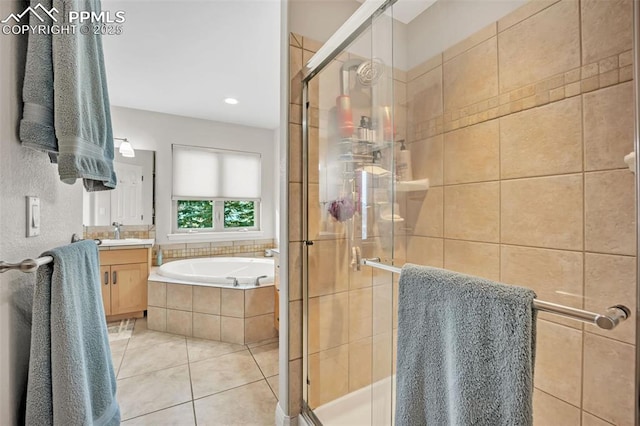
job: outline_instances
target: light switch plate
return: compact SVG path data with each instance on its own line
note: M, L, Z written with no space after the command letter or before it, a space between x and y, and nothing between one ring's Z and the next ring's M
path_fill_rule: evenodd
M27 237L31 237L39 235L41 226L40 221L40 201L38 197L26 196L26 222L26 230Z

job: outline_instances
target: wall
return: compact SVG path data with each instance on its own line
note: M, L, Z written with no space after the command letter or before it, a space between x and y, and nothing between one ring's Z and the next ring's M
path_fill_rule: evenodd
M72 186L60 182L57 173L57 166L50 164L47 155L21 147L17 135L18 124L22 114L21 93L27 37L2 35L0 39L0 137L0 233L0 259L11 262L36 257L45 250L69 243L73 233L82 234L82 186L79 182ZM28 306L32 296L31 290L36 274L25 274L15 271L10 271L0 275L0 389L0 424L7 425L18 424L22 415L19 406L25 388L29 347L29 328L23 314L22 306ZM27 195L41 197L41 236L26 238L25 199ZM0 16L6 16L13 12L21 12L24 8L23 3L3 1L0 5ZM30 319L28 309L26 315Z
M403 197L401 210L411 231L404 244L398 244L398 260L435 266L533 288L540 299L595 311L623 302L635 313L636 273L634 177L622 160L633 148L634 128L632 66L632 1L565 0L529 3L408 71L407 96L407 126L415 178L429 178L432 188ZM611 333L541 312L538 322L534 404L535 424L592 425L633 425L634 409L635 321L628 321Z
M127 138L132 142L134 149L156 150L156 237L158 242L162 244L170 242L167 237L172 231L171 198L172 181L171 176L172 164L171 145L175 143L179 144L254 152L259 152L262 156L262 207L261 211L262 227L262 235L251 238L270 239L274 238L275 221L274 214L276 204L274 175L273 171L275 167L273 130L262 129L229 124L120 107L112 107L112 116L114 133ZM240 239L237 235L229 239ZM171 242L185 242L186 240Z

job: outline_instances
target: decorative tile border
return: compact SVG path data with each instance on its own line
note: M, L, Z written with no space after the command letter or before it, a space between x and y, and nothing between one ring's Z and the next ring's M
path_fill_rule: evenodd
M239 241L192 243L168 244L160 244L163 256L163 261L169 261L200 257L207 257L226 256L231 257L235 256L252 257L260 257L264 256L266 250L276 247L274 239L263 239L261 240L247 240ZM157 255L158 244L153 249L153 256L154 266Z
M462 108L451 111L447 111L441 116L419 123L408 123L409 140L414 141L428 138L444 133L536 107L632 80L633 76L632 50L620 54L562 73L555 75L540 82L522 87L517 89Z
M121 238L153 239L156 237L155 225L124 225L120 227L120 234ZM114 226L83 226L83 238L88 239L110 239L114 238Z

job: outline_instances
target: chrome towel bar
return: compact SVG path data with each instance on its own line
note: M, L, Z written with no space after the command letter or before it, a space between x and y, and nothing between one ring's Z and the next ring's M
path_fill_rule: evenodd
M610 330L615 328L621 322L629 318L631 314L630 309L623 305L617 305L609 307L603 314L600 314L540 300L534 300L533 307L538 310L584 322L593 324L602 329ZM402 268L381 263L379 258L373 258L369 259L362 259L360 264L390 272L400 274Z
M44 256L36 259L25 259L18 263L9 263L4 261L0 261L0 274L10 270L19 270L25 273L31 273L37 271L38 267L52 262L54 257L48 256ZM97 239L93 241L98 245L102 244L101 240ZM82 241L80 240L75 240L73 242Z

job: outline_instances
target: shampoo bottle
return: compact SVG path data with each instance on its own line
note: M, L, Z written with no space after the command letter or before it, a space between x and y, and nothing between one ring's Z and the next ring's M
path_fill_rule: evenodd
M156 262L157 266L161 266L163 262L163 256L161 248L158 248L156 259Z
M401 146L398 156L396 164L396 172L398 181L410 181L413 179L412 175L411 156L410 151L405 147L404 140L400 140Z

